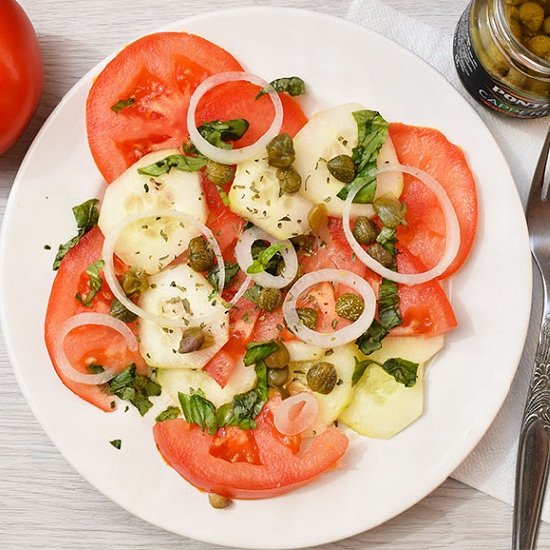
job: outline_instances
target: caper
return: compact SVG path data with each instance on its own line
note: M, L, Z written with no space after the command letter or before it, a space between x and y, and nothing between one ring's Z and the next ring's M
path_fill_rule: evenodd
M272 312L280 306L282 302L282 294L279 289L271 288L263 288L260 292L257 301L258 306L263 310L268 312Z
M525 2L519 6L519 19L528 30L534 32L538 31L542 26L544 18L544 9L538 4L534 2Z
M394 259L391 253L386 250L380 243L375 243L367 249L367 253L378 262L383 266L389 268L393 265Z
M312 308L308 307L301 307L296 310L299 318L303 325L312 330L314 330L316 327L318 319L318 314L316 310Z
M284 133L276 136L268 143L266 147L268 156L268 161L269 165L279 168L287 168L295 161L295 153L292 139L288 134Z
M232 503L231 499L221 495L214 493L209 493L208 496L210 505L216 509L222 509L228 507Z
M545 18L543 24L543 32L548 35L550 35L550 16L549 16Z
M358 295L351 293L344 293L336 299L335 310L338 316L355 322L361 315L364 309L364 300Z
M404 205L393 195L388 193L379 197L372 203L376 214L384 226L391 228L395 228L404 222L404 216L406 209Z
M178 351L183 354L193 352L199 350L203 345L205 341L205 336L203 332L200 328L196 327L191 327L182 332L182 336L180 342Z
M121 280L121 285L124 292L128 296L146 291L149 287L146 271L136 268L131 268L123 274Z
M356 168L352 158L348 155L342 154L330 159L327 163L327 168L331 175L338 180L344 183L350 183L355 179L356 173Z
M334 388L337 382L338 378L336 370L333 364L328 362L320 362L309 369L306 376L308 386L309 386L312 391L326 395L330 393Z
M274 341L278 346L277 350L266 357L264 361L267 367L273 369L282 369L287 366L290 360L290 355L286 347L283 342L279 341Z
M214 184L218 186L226 184L233 180L235 173L235 168L232 166L218 163L208 159L205 172L208 179Z
M543 35L538 35L528 40L527 44L530 51L536 55L540 57L548 59L550 56L550 37Z
M214 253L207 240L201 235L190 240L188 247L188 251L189 255L188 260L188 264L194 271L201 272L207 271L211 269L214 263Z
M360 216L356 218L355 223L353 229L353 234L358 243L363 244L370 244L376 241L379 232L379 228L373 221L368 218L364 216Z
M289 369L287 365L283 368L268 368L267 373L268 385L272 387L279 387L283 386L287 383L289 376Z
M291 166L284 168L278 168L276 174L277 178L278 178L281 191L288 194L292 194L296 193L300 190L302 181L300 174Z
M325 203L319 203L313 207L308 214L308 224L312 231L317 232L328 224L328 212L327 207Z

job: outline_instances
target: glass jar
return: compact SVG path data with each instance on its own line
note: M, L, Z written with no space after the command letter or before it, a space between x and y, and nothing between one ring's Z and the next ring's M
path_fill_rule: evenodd
M457 26L454 38L454 61L459 76L467 91L478 101L488 107L506 115L519 118L538 118L550 115L550 61L531 52L522 42L522 32L530 32L513 18L518 14L518 6L524 3L520 0L473 0L463 14Z

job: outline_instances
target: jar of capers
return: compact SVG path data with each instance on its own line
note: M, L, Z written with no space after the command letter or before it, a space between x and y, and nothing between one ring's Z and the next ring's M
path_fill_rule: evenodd
M467 91L478 101L491 109L512 117L530 119L550 115L550 3L546 0L472 0L459 21L454 39L454 59L458 74Z

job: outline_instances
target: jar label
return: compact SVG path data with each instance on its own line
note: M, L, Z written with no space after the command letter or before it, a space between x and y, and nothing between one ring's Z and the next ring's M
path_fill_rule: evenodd
M481 64L473 48L469 30L469 19L470 5L462 15L457 26L453 43L453 52L456 69L462 83L471 96L479 102L492 109L510 116L520 118L537 118L546 116L550 114L550 102L536 101L529 97L521 94L492 77Z

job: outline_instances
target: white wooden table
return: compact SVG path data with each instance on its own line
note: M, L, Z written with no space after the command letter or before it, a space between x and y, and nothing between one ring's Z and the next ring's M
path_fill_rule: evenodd
M4 343L0 343L0 549L181 549L208 550L216 547L167 533L132 516L91 487L72 469L45 435L22 396L8 361ZM26 133L14 148L0 159L0 218L3 214L13 179L33 136L60 99L81 76L98 61L130 40L166 22L214 9L250 5L273 5L299 7L344 16L350 0L242 0L230 2L226 0L54 0L20 0L35 25L42 47L46 71L45 92L37 113ZM324 548L360 549L376 548L408 550L443 548L482 550L510 547L511 507L452 480L447 480L444 484L416 506L379 528ZM388 4L445 32L452 33L458 18L467 3L463 0L386 0ZM539 536L539 548L550 548L550 525L543 524Z

